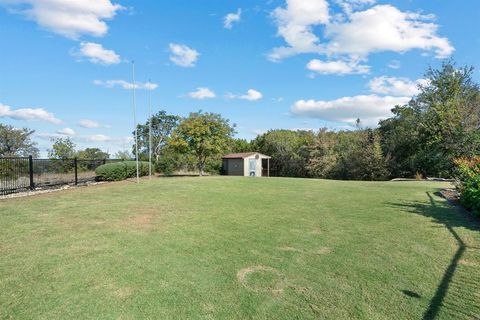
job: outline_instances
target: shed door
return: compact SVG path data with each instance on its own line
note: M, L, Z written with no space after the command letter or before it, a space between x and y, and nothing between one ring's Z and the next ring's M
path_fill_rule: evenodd
M249 175L252 176L256 176L256 159L249 159Z

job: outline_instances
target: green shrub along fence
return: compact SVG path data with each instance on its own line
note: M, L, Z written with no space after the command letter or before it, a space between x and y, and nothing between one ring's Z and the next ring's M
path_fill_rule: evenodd
M480 156L469 159L465 158L458 159L454 161L457 166L457 187L460 192L460 203L466 208L472 211L473 214L480 217Z
M102 165L110 163L120 162L122 160L114 159L94 159L90 160L78 159L37 159L31 157L10 157L0 158L0 195L5 195L39 188L43 188L67 184L77 185L77 184L95 180L96 176L95 169Z
M117 181L124 180L128 178L136 177L136 169L137 169L135 161L124 161L122 162L108 163L100 166L96 168L95 172L98 180L107 181ZM149 174L149 163L144 161L139 161L139 175L144 176Z

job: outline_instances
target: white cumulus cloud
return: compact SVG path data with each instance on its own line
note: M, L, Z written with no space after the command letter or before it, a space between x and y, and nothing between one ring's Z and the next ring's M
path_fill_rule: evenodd
M367 5L372 5L376 3L376 0L335 0L336 3L343 9L345 13L349 14L356 10L357 10L366 6Z
M231 29L233 25L233 23L237 23L240 22L241 18L242 10L240 9L238 9L236 13L231 13L227 14L224 18L224 27L227 29Z
M399 97L371 95L357 95L359 96L344 97L333 100L298 100L291 109L292 113L299 116L321 119L326 121L341 122L353 125L356 119L360 118L363 123L368 126L373 126L377 125L379 120L387 118L391 115L391 110L394 106L407 104L411 97Z
M73 136L77 133L72 129L67 127L57 131L56 133L61 135L68 136Z
M249 89L246 94L241 95L243 94L238 95L230 93L226 95L226 98L229 99L239 99L251 101L255 101L259 100L263 98L263 94L260 92L254 89Z
M380 76L381 77L376 77L369 82L368 86L371 92L376 93L388 95L399 96L406 96L411 97L418 94L418 89L419 85L426 85L429 81L425 79L419 79L415 81L405 78L398 78L394 77Z
M204 87L198 87L196 91L190 92L188 94L191 98L198 99L216 98L216 94L213 91L208 88Z
M98 86L102 86L106 88L113 88L118 86L126 90L130 90L134 88L134 87L133 83L123 80L94 80L93 83L94 84ZM140 82L136 82L135 85L135 89L146 90L155 90L158 86L157 84L150 82L146 82L144 83Z
M358 11L351 14L347 22L334 23L327 26L326 31L326 36L331 39L327 46L327 52L333 54L346 54L361 57L366 57L369 53L384 51L404 52L414 49L420 49L426 51L434 51L437 58L444 58L452 54L454 50L448 39L437 35L438 27L433 21L434 16L402 11L391 5L377 5L364 11Z
M271 13L277 25L277 34L284 39L288 46L274 48L273 51L269 54L269 58L274 61L300 53L320 52L319 40L318 36L314 33L313 28L318 25L329 23L329 6L327 0L312 0L308 1L302 0L286 0L286 8L278 7Z
M94 135L87 135L79 137L78 139L82 141L89 142L107 142L112 141L112 137L106 135L100 134L96 134Z
M249 89L245 95L242 95L238 98L251 101L254 101L262 99L263 96L261 92L258 91L253 89Z
M113 3L109 0L0 0L0 4L7 6L13 12L20 13L28 19L34 21L40 26L45 29L69 38L76 39L82 35L87 35L99 37L105 35L108 30L107 20L112 19L118 11L125 9L121 5Z
M81 127L90 129L95 128L110 128L110 126L108 125L104 125L96 121L87 119L83 119L78 122L78 125Z
M200 54L199 52L185 45L179 44L171 43L169 44L170 54L170 60L175 64L182 67L194 67L197 60Z
M285 41L286 46L274 48L269 55L270 59L276 61L294 55L304 53L315 53L331 57L341 57L345 60L355 61L366 60L371 53L389 51L401 53L415 49L421 50L425 53L433 52L437 58L444 58L449 56L455 51L448 38L437 35L439 27L435 22L435 16L403 11L391 5L374 5L376 1L362 0L336 0L343 10L340 14L333 12L326 0L286 0L286 6L276 8L272 13L277 29L277 34Z
M312 59L307 65L307 69L321 74L336 74L340 75L351 74L365 74L370 71L370 67L366 65L362 65L357 62L347 61L337 60L339 61L322 61L318 59Z
M100 44L89 42L81 42L79 49L72 52L72 56L73 55L80 58L84 58L88 59L92 63L102 64L106 65L117 64L121 62L121 57L112 50L106 49Z
M49 112L42 108L28 108L12 109L10 106L0 103L0 117L6 117L17 120L34 121L43 121L48 122L54 124L58 124L62 122L61 120L55 117L53 113Z

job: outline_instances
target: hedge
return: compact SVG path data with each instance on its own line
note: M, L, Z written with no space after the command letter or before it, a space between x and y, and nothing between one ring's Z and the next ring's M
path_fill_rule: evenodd
M124 180L128 178L136 177L136 161L123 161L119 162L108 163L97 167L95 171L97 180L102 181L117 181ZM139 172L140 176L148 175L149 171L149 163L144 161L139 161Z
M466 208L472 211L473 214L480 217L480 157L476 157L468 159L464 158L454 160L457 167L457 179L458 181L457 186L460 192L460 203Z

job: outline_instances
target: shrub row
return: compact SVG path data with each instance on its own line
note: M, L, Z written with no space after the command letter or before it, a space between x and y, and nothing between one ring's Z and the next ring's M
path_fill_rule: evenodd
M108 163L100 166L96 168L95 173L96 171L97 180L104 181L117 181L124 180L128 178L136 177L136 161L123 161L119 162ZM148 175L149 171L149 163L144 161L139 161L139 172L140 176Z
M480 216L480 157L476 157L471 159L458 159L454 161L457 166L457 187L460 193L460 203L466 208L472 211L475 216Z

